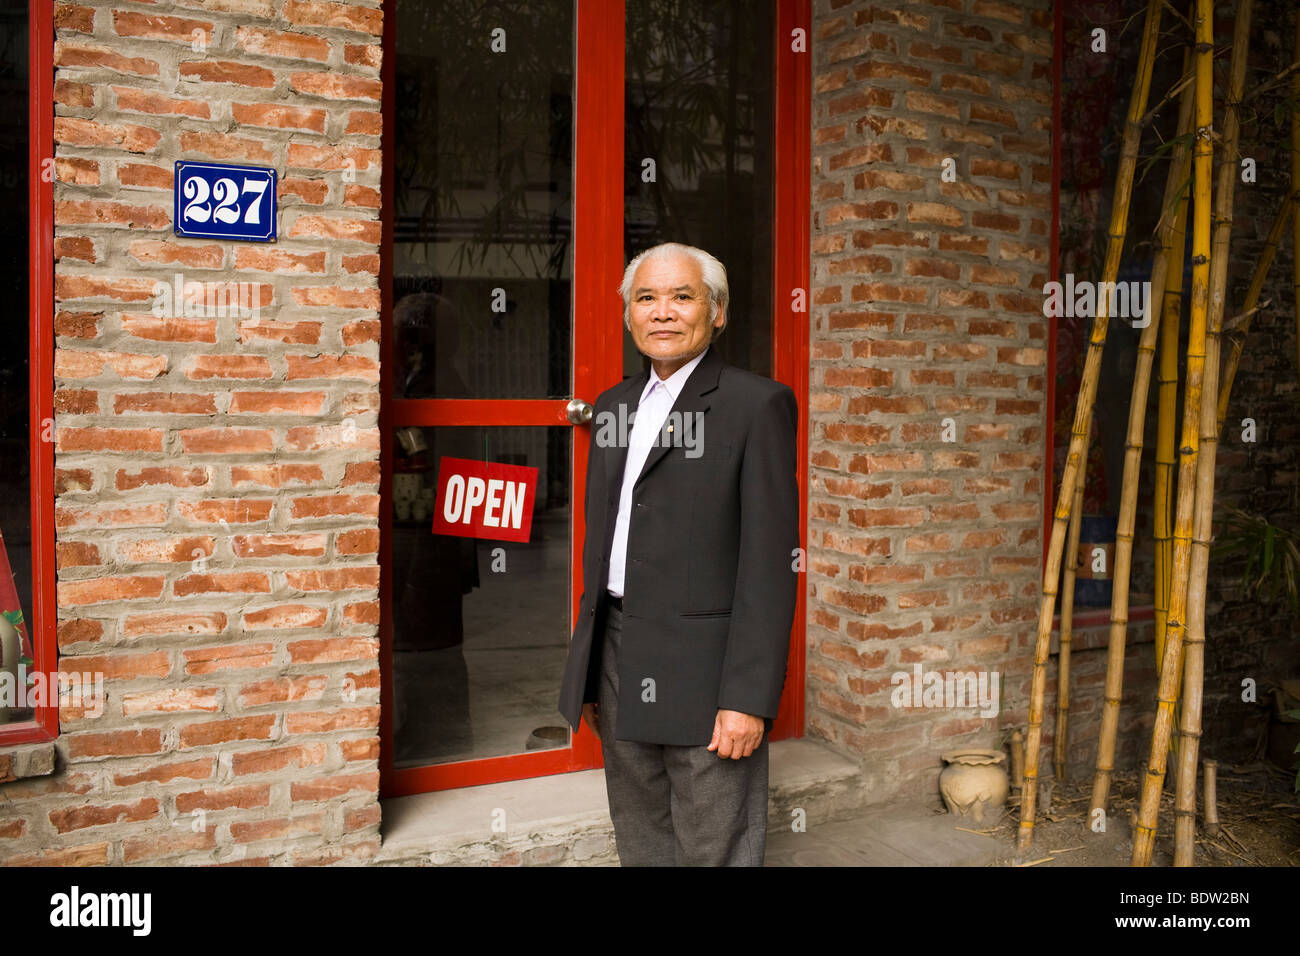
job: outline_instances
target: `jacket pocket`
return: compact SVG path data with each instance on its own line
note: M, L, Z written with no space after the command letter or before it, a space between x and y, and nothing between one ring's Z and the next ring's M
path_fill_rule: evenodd
M681 612L679 617L688 618L707 618L724 617L728 616L732 613L730 608L727 609Z

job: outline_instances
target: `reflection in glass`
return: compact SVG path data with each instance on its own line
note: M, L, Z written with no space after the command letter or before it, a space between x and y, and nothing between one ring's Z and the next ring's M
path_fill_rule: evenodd
M30 615L32 604L29 392L28 251L28 4L19 0L5 0L0 3L0 177L0 219L6 227L0 240L0 279L11 307L6 346L0 358L0 443L4 465L0 470L0 668L10 676L4 679L8 688L17 690L20 662L25 676L33 673ZM35 714L31 708L9 706L27 701L9 697L0 698L0 725L28 720Z
M627 0L625 118L625 254L628 259L647 247L673 240L704 248L727 268L731 298L727 326L716 344L727 362L764 375L771 375L773 156L774 0ZM645 361L625 331L624 375L639 374Z
M569 638L570 524L570 427L405 428L395 430L393 479L394 747L397 767L482 758L569 745L569 728L555 707ZM531 466L539 469L531 538L525 543L456 537L431 533L440 461L444 456Z
M396 38L393 287L396 357L395 396L407 398L567 398L570 387L572 186L573 0L542 0L508 5L469 0L399 3Z

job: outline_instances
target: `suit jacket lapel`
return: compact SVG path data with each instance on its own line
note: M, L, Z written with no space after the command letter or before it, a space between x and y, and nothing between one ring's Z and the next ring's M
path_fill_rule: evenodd
M701 416L710 408L709 402L704 396L717 387L717 382L723 363L717 350L711 346L685 382L669 413L669 424L673 412L678 412L677 418L682 424L677 427L698 427L694 418L697 414ZM653 468L668 452L674 441L680 441L683 436L674 436L652 447L633 487L640 483ZM648 376L641 381L641 392L648 380ZM692 420L691 426L684 425L688 418ZM626 450L624 448L622 461L626 461ZM636 395L639 403L640 391Z

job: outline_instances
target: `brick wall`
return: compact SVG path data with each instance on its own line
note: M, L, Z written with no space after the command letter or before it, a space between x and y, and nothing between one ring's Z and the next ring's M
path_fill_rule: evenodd
M893 4L816 0L814 10L812 238L813 310L811 336L807 730L838 749L861 758L874 797L934 792L941 751L964 745L997 746L997 727L1025 723L1029 669L1041 587L1046 349L1041 290L1049 268L1052 14L1048 0L938 0ZM970 711L892 708L893 672L910 672L917 661L927 670L996 670L1005 675L1001 719L989 721Z
M56 772L0 787L0 861L97 863L255 861L310 863L367 858L378 849L378 499L380 11L377 0L345 4L286 0L179 0L155 3L59 3L56 8L56 432L59 649L62 669L106 674L102 716L62 708ZM253 163L280 171L278 244L176 239L171 228L172 166L180 158ZM156 315L155 281L171 285L179 272L187 282L251 282L261 314Z

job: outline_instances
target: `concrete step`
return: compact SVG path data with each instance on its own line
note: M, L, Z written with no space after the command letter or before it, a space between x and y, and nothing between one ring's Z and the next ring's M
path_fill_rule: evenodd
M592 770L383 800L382 848L374 864L394 866L447 865L618 865L602 770ZM779 741L771 744L769 780L770 841L781 835L810 838L794 845L802 850L813 849L813 838L825 825L860 814L871 796L858 764L809 739ZM791 832L797 811L801 811L805 832Z

